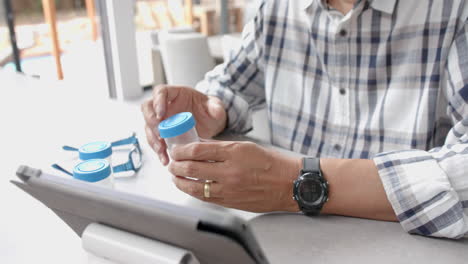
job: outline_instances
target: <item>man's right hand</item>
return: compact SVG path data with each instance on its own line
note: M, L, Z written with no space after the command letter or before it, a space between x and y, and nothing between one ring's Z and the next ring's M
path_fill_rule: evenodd
M148 142L152 148L157 154L162 164L166 166L169 162L167 151L167 147L164 140L159 135L158 125L161 121L175 114L182 112L191 112L194 116L197 122L196 127L198 134L201 138L210 138L222 132L226 126L227 118L226 112L220 99L216 97L206 95L191 88L186 87L160 85L153 88L153 94L151 99L143 103L141 107L144 117L146 123L145 130Z

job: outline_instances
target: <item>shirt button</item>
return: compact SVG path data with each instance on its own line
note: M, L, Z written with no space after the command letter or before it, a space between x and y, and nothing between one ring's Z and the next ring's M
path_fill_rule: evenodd
M345 29L341 29L339 33L340 36L342 37L346 37L348 33L347 32Z
M340 146L342 145L336 144L335 143L334 148L336 151L341 151L342 147Z
M344 88L340 88L339 91L339 92L341 95L345 95L346 94L346 90Z

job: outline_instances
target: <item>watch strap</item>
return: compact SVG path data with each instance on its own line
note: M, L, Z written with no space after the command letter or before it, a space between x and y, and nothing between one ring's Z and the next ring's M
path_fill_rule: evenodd
M302 172L310 172L319 173L321 176L320 163L320 159L318 158L307 157L303 158L303 165Z

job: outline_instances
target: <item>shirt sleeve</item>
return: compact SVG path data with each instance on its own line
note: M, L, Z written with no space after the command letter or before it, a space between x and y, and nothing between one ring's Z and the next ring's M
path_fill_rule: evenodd
M228 116L228 120L227 129L237 133L248 133L252 128L252 111L265 105L265 87L264 82L263 51L264 33L263 35L264 21L264 7L265 3L262 3L256 16L244 28L242 35L242 43L235 52L231 53L230 59L207 73L204 79L196 85L196 89L208 95L215 96L221 99L223 103Z
M399 151L379 154L374 158L377 168L388 198L403 228L410 233L436 237L461 238L468 235L468 47L468 29L466 25L457 34L450 50L443 76L442 89L448 103L447 110L454 124L445 140L445 145L428 151L414 150Z

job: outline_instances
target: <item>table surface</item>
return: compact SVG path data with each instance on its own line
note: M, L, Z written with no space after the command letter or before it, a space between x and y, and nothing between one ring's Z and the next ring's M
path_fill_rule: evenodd
M0 263L89 263L88 254L82 249L80 238L50 210L9 183L15 176L16 169L21 163L57 174L49 165L53 163L70 161L74 156L61 150L63 144L77 145L94 140L113 140L129 136L134 130L140 138L144 155L144 165L138 175L116 179L116 189L188 206L207 207L232 213L250 221L256 235L271 263L336 263L340 262L355 263L398 263L407 262L442 263L465 263L468 258L468 239L457 241L421 237L406 234L398 223L383 222L334 216L325 216L310 218L297 214L274 214L260 215L218 207L198 201L179 191L173 186L170 175L165 167L161 166L149 148L144 137L142 117L138 105L88 97L75 84L62 82L48 82L0 71L0 119L2 123L0 135L3 141L0 189L2 210L0 221Z

